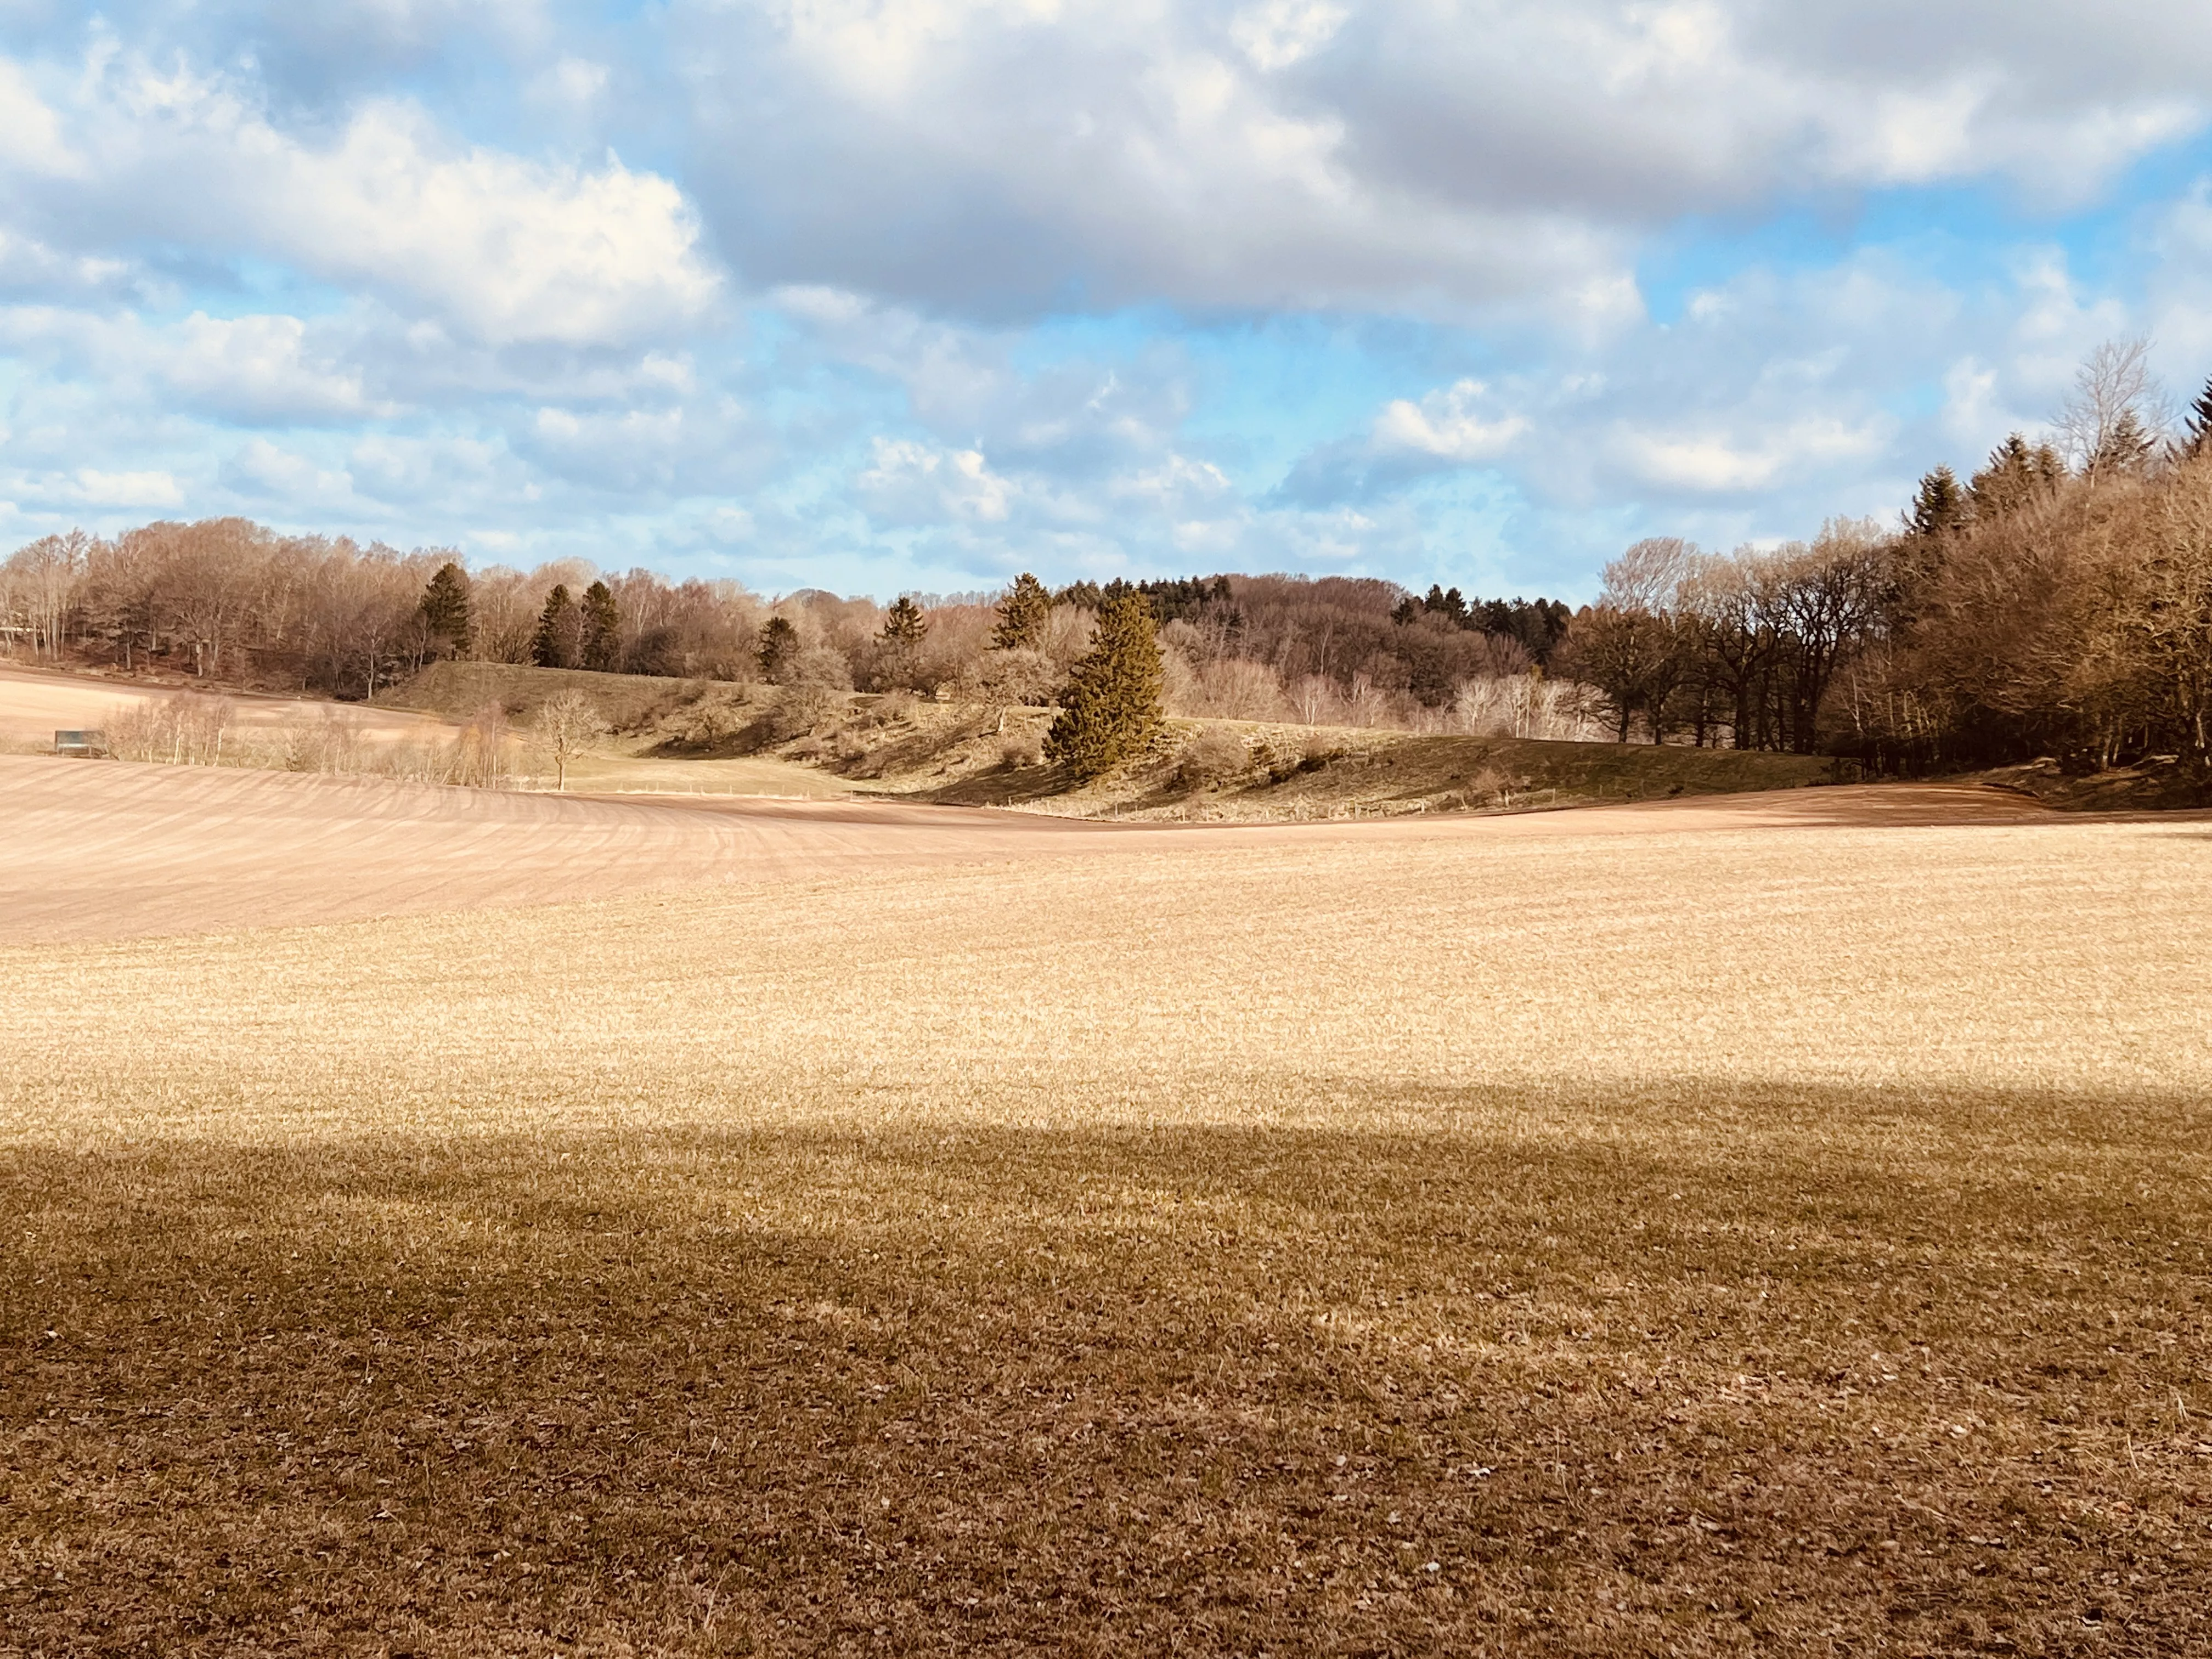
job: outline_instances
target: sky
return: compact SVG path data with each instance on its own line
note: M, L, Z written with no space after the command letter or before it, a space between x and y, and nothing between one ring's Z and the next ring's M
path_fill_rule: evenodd
M1717 549L1809 536L1832 514L1894 516L1929 466L1968 470L2009 430L2047 422L2099 341L2141 334L2182 402L2212 374L2212 8L2185 0L0 0L0 547L55 531L223 515L525 566L555 558L857 594L990 590L1025 568L1053 582L1237 570L1368 574L1486 593L1591 597L1604 562L1640 536L1679 534Z

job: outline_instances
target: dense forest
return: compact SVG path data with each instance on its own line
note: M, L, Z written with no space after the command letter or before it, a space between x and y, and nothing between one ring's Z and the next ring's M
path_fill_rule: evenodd
M2205 760L2212 685L2212 387L2179 423L2166 416L2138 341L2100 348L2045 441L2014 434L1964 482L1938 466L1894 525L1838 519L1809 542L1717 555L1675 538L1640 541L1607 567L1596 604L1471 598L1433 586L1424 596L1372 578L1229 574L1049 590L1026 574L1000 600L876 603L811 589L769 599L731 581L671 580L644 569L603 576L581 562L469 572L456 554L278 533L239 519L154 524L106 539L77 532L40 538L0 562L0 645L18 659L185 672L210 680L370 698L441 657L860 690L902 689L1035 704L1059 696L1109 599L1140 594L1158 621L1168 710L1195 716L1767 748L1852 756L1880 772L1915 772L2054 756L2083 769L2160 751Z

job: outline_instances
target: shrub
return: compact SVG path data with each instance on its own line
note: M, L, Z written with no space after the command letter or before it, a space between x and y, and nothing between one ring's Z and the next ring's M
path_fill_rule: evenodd
M1176 773L1176 784L1184 790L1194 792L1227 782L1243 775L1250 765L1250 757L1244 741L1231 733L1218 731L1205 731L1192 738L1181 753Z
M769 742L782 743L810 734L841 711L846 701L839 692L820 685L795 685L784 690L763 719Z
M976 692L984 698L1012 704L1038 707L1051 704L1063 678L1056 664L1042 652L1027 649L1004 649L987 653L978 666Z
M1036 732L1016 732L1005 734L999 741L999 755L1001 768L1011 770L1036 767L1044 763L1044 746L1042 738Z

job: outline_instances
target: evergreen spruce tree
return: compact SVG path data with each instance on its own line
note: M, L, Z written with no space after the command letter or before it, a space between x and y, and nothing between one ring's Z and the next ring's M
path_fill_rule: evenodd
M458 563L450 561L441 567L429 581L417 608L432 641L434 650L456 656L465 654L472 642L473 630L469 579Z
M1024 571L997 606L999 620L994 630L993 647L1001 650L1036 650L1041 646L1051 609L1051 598L1036 575Z
M1991 520L2014 512L2056 486L2065 476L2065 465L2049 443L2031 447L2021 434L2014 432L1993 451L1986 465L1972 476L1968 489L1974 516Z
M533 641L532 660L539 667L573 668L576 664L580 628L575 605L564 584L556 584L548 595Z
M582 666L601 672L617 672L620 667L619 611L614 595L603 580L595 580L586 592L581 605L580 657Z
M910 649L920 645L927 632L927 623L921 609L911 597L902 596L887 610L881 635L882 642L889 647Z
M2087 473L2094 480L2142 473L2149 465L2157 447L2156 441L2133 410L2123 411L2088 464Z
M2212 381L2208 381L2207 386L2192 404L2185 421L2182 447L2185 453L2192 457L2212 452Z
M800 643L796 627L786 617L773 615L761 628L756 654L765 678L772 684L781 684L800 652Z
M1138 754L1158 730L1161 722L1162 662L1151 605L1143 596L1129 590L1103 602L1091 651L1074 665L1059 715L1048 735L1047 754L1062 763L1081 781L1097 777Z
M1923 477L1908 516L1908 529L1917 536L1931 538L1942 537L1968 523L1972 512L1966 495L1949 467L1940 465Z

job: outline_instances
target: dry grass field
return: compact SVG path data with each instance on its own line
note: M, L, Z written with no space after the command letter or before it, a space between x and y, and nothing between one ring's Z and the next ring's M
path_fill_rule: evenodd
M0 756L0 944L217 931L598 897L708 882L763 883L824 879L860 871L1123 850L1140 834L1151 848L1268 844L1355 833L1371 847L1378 827L1169 830L889 800L702 794L575 796L486 791L361 777ZM1533 836L1634 834L1698 827L2039 821L2049 814L2026 799L1968 787L1846 788L1488 820L1460 818L1419 834L1492 840ZM756 769L750 781L782 783L774 769L817 776L777 762L698 763Z
M1820 790L1760 802L1301 830L1082 830L1085 855L848 865L532 908L458 910L285 929L0 946L0 1653L2166 1654L2212 1650L2212 1146L2206 963L2212 824L2065 821L1953 797Z
M105 727L121 712L162 703L182 692L222 698L230 704L234 722L247 734L276 733L331 719L341 720L372 741L418 739L446 732L445 723L410 711L361 705L339 705L322 699L288 698L216 687L204 691L189 685L127 680L111 681L88 675L0 666L0 752L50 752L56 729Z

